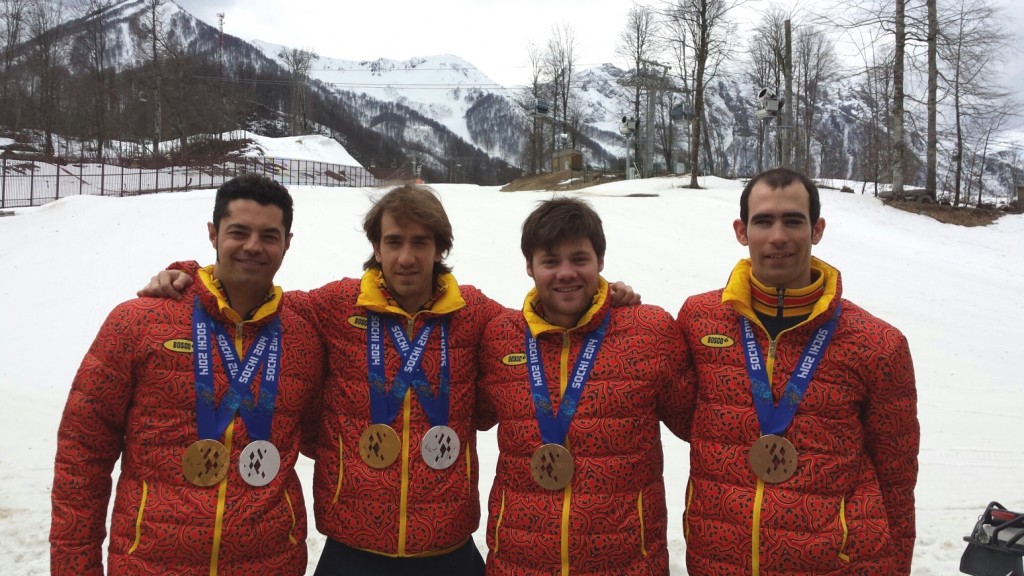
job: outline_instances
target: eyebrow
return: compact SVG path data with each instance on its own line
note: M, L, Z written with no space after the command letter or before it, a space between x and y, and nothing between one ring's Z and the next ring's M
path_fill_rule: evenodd
M242 230L246 231L254 229L254 227L241 223L228 223L225 230ZM269 226L261 228L255 228L261 233L274 232L279 233L283 233L283 227L275 226Z
M384 234L382 238L384 240L389 240L402 239L403 235L399 233L392 233L388 234ZM410 237L411 240L424 240L431 239L434 237L430 234L418 234Z
M761 218L773 218L777 217L784 218L799 218L809 220L809 217L805 213L797 211L791 211L785 212L779 215L769 212L761 212L751 215L750 219Z

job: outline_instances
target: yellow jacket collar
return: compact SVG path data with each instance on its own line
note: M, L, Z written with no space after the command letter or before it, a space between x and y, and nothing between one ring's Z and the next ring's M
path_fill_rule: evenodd
M739 261L732 271L722 296L722 303L731 306L744 316L752 320L757 320L752 306L751 285L753 280L751 264L749 259L744 259ZM811 269L818 272L824 283L824 292L819 300L813 305L808 321L826 311L838 292L838 270L821 260L811 257Z
M532 288L528 293L523 303L523 314L533 336L536 337L547 331L564 331L566 328L552 324L542 317L540 311L540 303L536 288ZM599 277L598 288L591 305L578 322L576 326L568 330L576 329L589 325L597 313L604 308L608 298L609 285L603 277Z
M250 321L255 322L272 315L277 312L282 295L282 289L275 285L267 295L267 299L253 314L251 318L245 319L236 311L230 307L219 280L214 277L214 264L199 269L198 274L199 278L210 293L216 297L219 311L232 322Z
M408 312L403 309L393 300L388 298L385 292L386 285L381 268L371 268L363 274L360 284L360 291L356 304L374 312L399 315L411 318L415 316L418 311ZM452 313L466 306L455 277L449 273L444 273L437 277L432 303L428 310L430 314L443 315Z

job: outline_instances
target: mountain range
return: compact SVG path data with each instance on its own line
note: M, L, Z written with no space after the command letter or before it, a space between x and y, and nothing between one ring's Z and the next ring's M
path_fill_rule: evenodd
M309 129L337 138L364 166L384 172L414 172L430 180L491 184L515 178L527 165L528 136L536 123L529 110L534 100L524 89L499 86L465 59L454 55L433 55L402 61L383 59L357 61L319 54L310 67L308 84L310 90ZM731 74L713 82L706 89L705 139L702 143L703 172L729 176L751 175L761 165L772 165L778 129L772 122L758 126L755 91ZM869 118L867 101L848 80L840 80L819 97L816 136L811 145L813 165L801 167L815 176L862 181L887 180L871 151L885 141ZM577 71L573 82L583 120L576 141L587 165L595 169L623 170L629 142L617 131L625 111L630 109L628 90L619 83L630 73L609 63ZM164 8L165 33L210 68L219 63L221 81L243 81L245 75L271 75L279 79L290 77L283 54L291 48L261 40L248 41L226 35L169 1ZM142 60L133 36L146 20L151 0L124 0L103 12L66 23L60 28L73 45L84 43L91 19L101 18L106 41L108 65L122 71L139 65ZM275 136L288 132L289 96L281 84L263 80L246 85L247 95L258 111L247 115L245 128ZM986 168L985 185L991 194L1012 189L1012 167L995 153ZM924 136L910 127L906 136L911 151L906 182L923 183ZM654 154L656 169L674 168L665 158L684 158L688 132L684 123L672 127L677 134L674 154L668 155L656 143ZM940 158L939 180L941 188L945 166ZM762 148L759 142L762 127L767 129Z

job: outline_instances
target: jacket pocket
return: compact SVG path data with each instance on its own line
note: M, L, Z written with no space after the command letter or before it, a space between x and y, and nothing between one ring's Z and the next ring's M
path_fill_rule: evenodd
M849 534L848 522L846 515L846 499L844 495L840 502L839 509L839 521L841 529L841 533L840 546L838 552L838 557L841 562L846 563L850 563L850 557L847 551L847 545Z
M291 523L288 533L288 540L292 545L297 545L299 541L295 534L297 527L297 521L298 521L295 510L294 505L290 496L286 490L284 490L284 495L288 510L288 513Z
M134 526L134 534L131 545L125 555L132 555L139 545L141 540L142 530L142 525L146 503L148 498L148 491L149 487L147 482L143 479L142 483L141 494Z
M501 495L501 501L498 515L495 522L493 538L494 540L494 553L497 554L500 549L500 540L499 536L501 529L501 525L504 517L506 502L506 493L503 491Z
M643 505L643 492L639 491L637 498L637 508L639 527L639 540L640 554L645 557L647 556L646 541L644 508Z
M685 502L683 517L684 542L689 543L690 526L689 521L689 515L690 515L694 489L693 480L689 478L686 489Z
M336 504L339 498L342 486L344 475L344 450L341 436L339 435L337 444L338 450L337 459L338 457L338 465L336 486L332 500L332 504Z

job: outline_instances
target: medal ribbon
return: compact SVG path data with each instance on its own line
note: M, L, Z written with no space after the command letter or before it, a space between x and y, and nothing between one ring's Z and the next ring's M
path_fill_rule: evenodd
M753 326L746 317L741 317L741 338L744 347L747 371L751 384L752 395L761 429L763 435L773 434L781 435L790 424L797 410L836 328L842 307L840 303L831 319L818 329L804 350L796 370L791 376L777 406L767 377L765 360L755 336Z
M448 319L435 319L426 323L415 336L414 341L410 343L400 323L392 319L383 320L379 314L368 313L367 348L371 403L371 418L373 422L387 424L394 419L410 386L416 391L416 395L432 426L447 425L449 417L450 377ZM440 326L440 379L438 393L434 394L422 366L424 351L434 328ZM384 366L383 340L384 323L403 363L388 390Z
M606 334L610 321L610 311L597 329L587 335L585 342L574 366L569 384L560 401L557 415L553 415L552 404L548 390L547 378L543 368L538 341L533 336L529 328L526 329L526 344L528 373L535 410L543 444L564 444L572 420L575 414L580 398Z
M221 328L201 306L197 296L193 310L193 331L194 365L198 430L200 439L218 439L239 411L250 437L256 440L268 440L270 433L278 385L278 370L280 359L280 320L275 317L273 321L261 329L241 365L231 343ZM231 384L221 401L220 406L215 407L215 396L211 347L211 334L215 340ZM258 402L254 400L251 391L251 381L262 370L263 374Z

